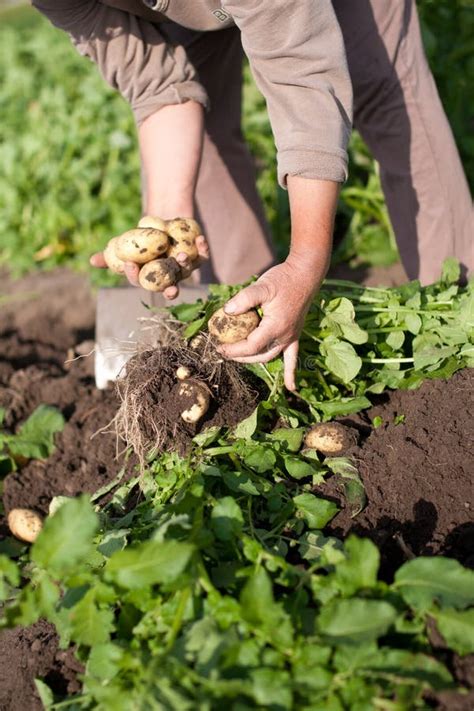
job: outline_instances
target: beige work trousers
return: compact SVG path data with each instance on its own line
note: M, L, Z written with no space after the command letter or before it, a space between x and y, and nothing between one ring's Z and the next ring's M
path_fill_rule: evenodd
M423 50L415 0L332 0L344 37L354 93L354 123L379 163L383 189L404 267L409 278L418 278L424 283L430 283L439 277L443 260L450 255L459 258L465 274L474 271L474 217L472 201L457 149ZM184 45L210 97L211 109L207 116L203 157L197 187L197 205L210 245L212 257L211 272L202 275L204 280L215 279L227 283L237 283L268 268L274 261L269 232L255 185L254 166L240 130L241 106L242 52L238 30L232 29L211 33L196 33L168 24L162 27L172 40Z

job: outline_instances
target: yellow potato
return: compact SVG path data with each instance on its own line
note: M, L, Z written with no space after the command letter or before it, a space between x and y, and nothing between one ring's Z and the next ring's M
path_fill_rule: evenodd
M139 283L144 289L155 292L163 292L166 288L175 284L179 280L181 273L179 264L173 258L165 258L153 260L142 266L139 273Z
M119 237L113 237L108 243L103 253L104 259L109 269L113 272L117 274L124 274L124 269L125 265L123 261L117 257L116 252L116 247Z
M150 228L137 228L129 231L118 237L115 249L117 257L125 262L133 262L137 264L144 264L161 256L167 251L169 244L169 239L166 233L156 229Z
M176 218L166 222L166 231L168 235L178 241L179 241L185 238L196 237L202 234L201 226L194 220L190 218Z
M11 510L8 515L8 525L12 534L17 538L28 543L33 543L41 531L43 524L41 517L35 512L29 509L17 508Z
M179 366L176 371L176 377L180 380L187 380L191 375L191 370L186 366Z
M185 380L180 383L178 393L178 398L182 400L185 408L181 413L181 417L187 424L196 424L205 415L208 410L210 402L210 394L206 385L198 381L192 380Z
M247 338L259 324L260 318L255 310L251 310L243 314L238 315L226 314L223 307L213 314L208 323L208 331L215 340L222 344L231 344L236 343Z
M149 216L143 216L140 220L138 224L138 228L150 228L157 229L161 231L166 232L166 222L159 217Z
M342 454L356 443L357 439L353 430L339 423L320 423L313 425L306 435L304 443L307 448L314 449L327 456L337 456Z

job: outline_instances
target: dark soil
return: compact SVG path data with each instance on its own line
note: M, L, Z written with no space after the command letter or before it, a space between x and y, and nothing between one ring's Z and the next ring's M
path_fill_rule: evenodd
M368 506L353 520L342 496L342 482L334 475L325 485L323 494L337 501L342 509L333 522L333 533L344 536L351 531L372 538L382 548L383 574L388 580L396 567L412 554L447 554L468 565L474 565L472 475L474 471L472 420L474 371L464 370L448 381L426 382L419 390L384 394L370 411L342 421L359 430L359 445L352 450L367 490ZM44 463L34 462L5 478L3 499L6 511L21 505L45 513L53 496L95 491L115 477L121 465L115 458L116 444L114 434L92 435L110 422L120 405L114 390L97 391L94 384L92 358L84 358L65 364L72 357L89 352L93 347L94 302L85 279L61 269L52 273L33 275L13 283L3 277L1 292L24 298L2 305L0 313L0 406L7 409L6 426L13 432L40 402L59 406L67 421L64 431L56 439L56 452ZM42 707L33 680L39 676L59 694L78 691L77 675L81 668L71 651L58 651L58 642L52 627L43 622L3 633L0 639L0 711L36 711ZM210 409L205 424L229 424L251 411L250 401L239 410L239 401L223 384L221 393L213 394L217 404L227 403L228 411L217 413L216 403ZM442 711L470 711L474 706L473 697L450 693L431 699L432 706ZM459 684L472 689L474 678L474 659L453 657L448 660ZM177 381L163 378L155 393L162 397L167 387L169 397ZM381 416L383 424L374 430L370 423L375 416ZM0 521L0 534L8 535L4 521ZM128 477L135 466L130 462ZM394 422L403 415L400 425Z
M343 509L330 524L333 534L344 537L350 532L369 537L379 546L382 554L383 573L388 579L411 553L418 555L442 554L456 558L465 565L474 567L474 488L471 483L474 472L474 431L472 425L472 414L474 410L474 369L466 369L457 373L448 381L427 381L417 390L392 392L382 397L380 403L356 418L344 420L345 424L353 425L359 430L360 444L350 452L357 464L367 493L368 504L360 515L351 519L351 509L345 506L341 478L334 476L321 488L321 493L337 501ZM375 417L382 418L382 425L374 429L371 424Z

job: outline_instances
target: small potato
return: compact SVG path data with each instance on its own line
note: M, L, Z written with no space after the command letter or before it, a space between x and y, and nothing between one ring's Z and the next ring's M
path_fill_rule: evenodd
M137 264L144 264L159 257L165 253L169 246L169 239L166 233L156 229L150 228L138 228L128 231L119 237L116 246L116 253L119 258L125 262L133 262Z
M149 228L156 229L161 231L166 232L166 222L159 217L149 216L143 216L140 220L138 224L138 228Z
M209 408L210 400L210 394L208 389L204 384L194 380L185 380L180 383L178 393L178 399L183 401L185 408L181 413L181 417L187 424L196 424L205 415Z
M236 343L247 338L254 329L258 326L260 319L256 311L251 310L243 314L238 315L226 314L223 307L213 314L208 323L208 329L211 336L221 344L231 344Z
M357 438L353 430L339 423L322 423L313 425L306 435L304 443L307 448L314 449L327 456L338 456L344 453L352 446L356 444Z
M116 251L117 242L119 238L114 236L108 243L103 253L104 259L109 269L113 272L117 274L124 274L125 262L118 258Z
M32 510L20 508L16 508L11 510L8 515L8 525L12 534L17 538L28 543L33 543L41 531L43 526L43 522L40 516Z
M195 239L197 237L202 234L202 230L199 224L194 220L190 218L176 218L166 222L166 231L168 235L178 241L191 237Z
M188 367L184 366L181 366L177 368L176 372L176 376L178 380L185 380L191 377L191 371Z
M139 273L139 283L145 290L156 292L163 292L167 287L172 286L179 280L181 273L180 267L176 260L171 258L158 259L153 260L142 266Z

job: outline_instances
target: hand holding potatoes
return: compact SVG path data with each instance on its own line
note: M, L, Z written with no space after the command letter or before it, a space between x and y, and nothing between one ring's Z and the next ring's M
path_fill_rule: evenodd
M98 267L107 267L115 273L125 275L133 285L139 285L148 290L163 293L166 298L175 298L179 291L178 282L189 276L208 256L208 247L199 224L191 218L177 218L166 221L158 217L144 216L139 222L137 227L111 239L103 253L94 254L91 258L91 265Z

